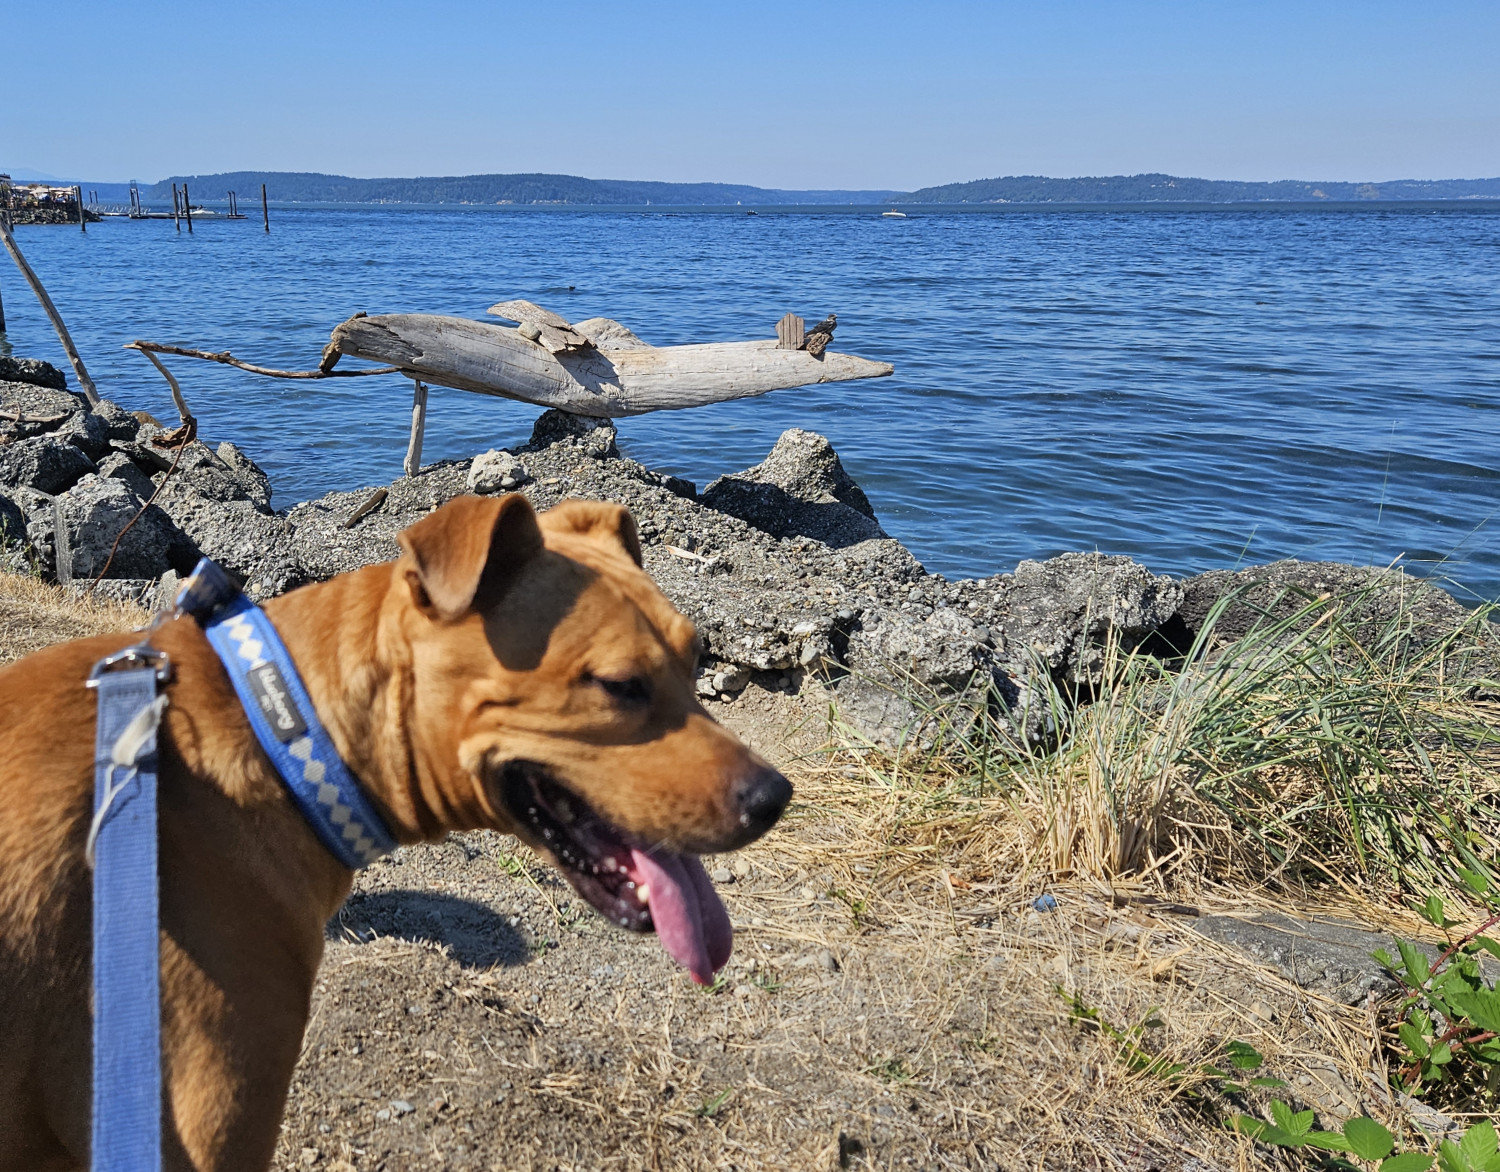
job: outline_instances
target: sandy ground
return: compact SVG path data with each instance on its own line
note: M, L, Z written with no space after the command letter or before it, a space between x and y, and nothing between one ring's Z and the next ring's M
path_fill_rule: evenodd
M1058 910L1038 913L1017 891L914 872L908 859L881 860L852 823L820 804L818 773L809 769L788 820L750 850L710 862L737 930L735 956L717 989L696 988L650 938L627 936L603 922L547 867L507 836L476 834L401 852L362 874L330 938L278 1155L279 1167L525 1169L1036 1168L1201 1169L1261 1166L1255 1152L1159 1079L1130 1074L1110 1043L1072 1021L1058 987L1078 993L1121 1027L1156 1020L1141 1036L1149 1048L1197 1065L1230 1037L1252 1040L1304 1097L1356 1102L1362 1054L1338 1043L1359 1033L1359 1018L1194 935L1184 918L1080 892L1061 892ZM792 742L810 743L817 705L756 692L716 711L763 744L789 725Z
M1078 1024L1058 990L1076 995L1122 1029L1140 1025L1140 1045L1196 1070L1234 1037L1255 1043L1294 1100L1337 1112L1372 1103L1365 1080L1372 1058L1366 1013L1327 1002L1192 932L1190 918L1090 889L1058 889L1056 910L1034 910L1035 892L1001 879L950 873L941 858L886 841L864 811L892 795L862 792L815 752L826 736L826 700L815 692L796 697L753 686L732 703L713 702L712 711L789 770L799 794L782 825L743 853L708 861L737 928L735 957L713 990L696 988L650 937L629 936L604 923L547 867L509 837L477 833L399 852L359 875L351 899L328 929L328 946L275 1162L282 1169L836 1169L1209 1169L1272 1166L1176 1084L1128 1069L1117 1044ZM142 616L121 607L84 607L26 579L0 576L0 661L61 638L128 626Z

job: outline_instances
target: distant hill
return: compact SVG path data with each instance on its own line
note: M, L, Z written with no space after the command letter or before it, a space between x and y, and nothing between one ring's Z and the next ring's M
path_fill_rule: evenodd
M266 183L270 197L279 201L308 202L609 205L613 206L676 205L710 206L744 204L866 204L888 202L899 193L888 191L784 191L732 184L599 180L552 174L499 174L450 177L362 179L314 173L268 172L237 172L198 176L175 176L158 182L148 191L148 199L170 199L172 184L187 183L193 200L222 198L225 191L236 190L242 201Z
M1445 200L1449 199L1500 198L1500 178L1461 180L1403 180L1375 183L1281 181L1249 182L1178 177L1162 174L1061 179L1038 176L1012 176L923 188L900 198L900 202L938 204L973 203L1098 203L1198 202L1211 203L1287 201Z
M1403 180L1375 183L1281 181L1249 182L1178 177L1162 174L1074 178L1015 176L928 187L909 193L885 190L781 190L729 184L601 180L554 174L498 174L449 177L361 179L315 173L277 172L238 172L174 177L155 183L146 194L152 200L169 200L172 184L187 183L194 201L221 199L229 189L250 200L265 182L273 200L304 202L645 206L807 205L892 204L1243 202L1500 199L1500 178L1463 180Z

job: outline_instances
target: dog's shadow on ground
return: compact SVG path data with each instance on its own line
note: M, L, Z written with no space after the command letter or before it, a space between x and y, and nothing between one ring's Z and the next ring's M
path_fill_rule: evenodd
M391 937L409 941L442 945L463 968L479 969L524 964L531 956L531 950L522 935L502 915L479 903L439 893L401 890L353 894L328 924L325 933L328 939L365 941L379 937Z

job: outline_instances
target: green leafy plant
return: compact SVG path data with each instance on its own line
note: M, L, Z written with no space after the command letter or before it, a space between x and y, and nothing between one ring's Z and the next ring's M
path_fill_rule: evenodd
M1293 1112L1287 1104L1279 1100L1271 1102L1272 1121L1268 1122L1239 1114L1229 1121L1234 1129L1267 1144L1289 1150L1312 1148L1329 1154L1320 1161L1326 1167L1363 1172L1368 1168L1383 1172L1425 1172L1436 1163L1441 1172L1500 1172L1500 1154L1495 1127L1488 1119L1474 1125L1457 1141L1443 1140L1436 1155L1412 1151L1396 1152L1396 1137L1380 1123L1365 1117L1350 1118L1339 1131L1313 1130L1313 1111Z
M1398 1009L1396 1068L1393 1079L1398 1089L1416 1096L1440 1094L1445 1102L1471 1109L1493 1109L1500 1089L1500 992L1488 986L1481 970L1481 959L1487 955L1500 958L1500 942L1485 933L1500 921L1488 875L1462 867L1462 878L1476 897L1494 912L1480 927L1456 937L1449 931L1457 924L1446 916L1443 899L1430 894L1417 911L1448 937L1448 946L1433 962L1417 945L1398 939L1396 959L1383 949L1373 955L1406 986L1408 993Z
M905 1060L899 1057L892 1057L884 1062L869 1067L866 1072L876 1076L885 1081L898 1084L910 1081L914 1076L914 1072L907 1067Z
M829 887L827 894L842 903L848 908L855 927L865 927L868 905L868 899L864 897L856 897L841 889Z

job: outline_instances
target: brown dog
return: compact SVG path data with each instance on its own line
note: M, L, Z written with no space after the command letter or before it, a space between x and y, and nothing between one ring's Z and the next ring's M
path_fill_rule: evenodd
M790 799L790 784L704 713L694 694L695 631L644 574L633 520L617 505L568 501L538 518L523 497L458 498L403 533L401 558L295 591L266 605L337 748L400 841L413 843L459 829L512 831L549 856L587 900L609 918L639 932L655 928L667 950L703 982L729 958L730 926L695 854L737 848L769 829ZM160 627L152 643L170 655L174 672L160 737L159 820L165 1162L168 1169L266 1169L271 1158L329 920L349 892L352 876L318 842L260 748L216 654L190 618ZM131 640L109 635L54 646L0 672L0 1171L80 1168L87 1163L90 1101L90 872L83 855L92 802L95 696L82 686L93 664Z

